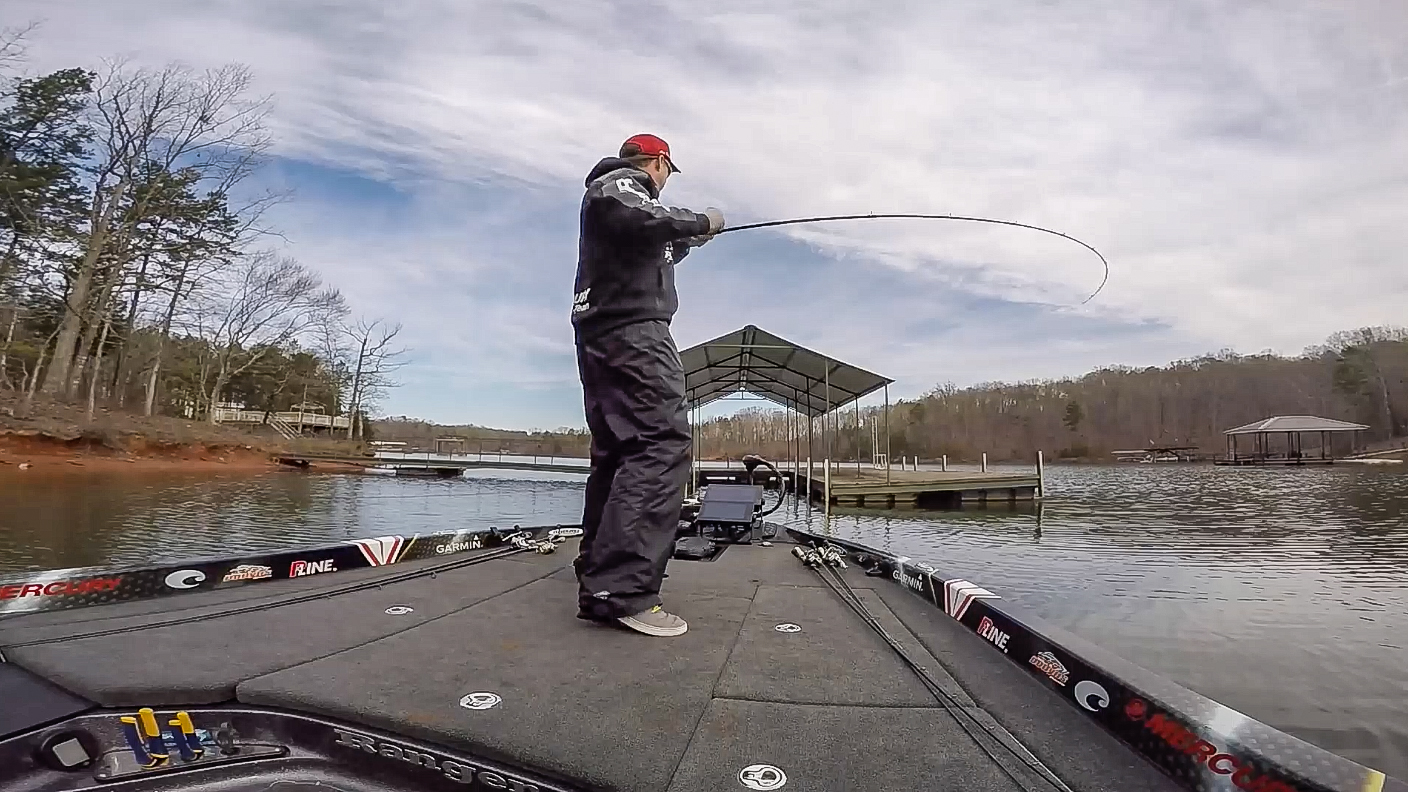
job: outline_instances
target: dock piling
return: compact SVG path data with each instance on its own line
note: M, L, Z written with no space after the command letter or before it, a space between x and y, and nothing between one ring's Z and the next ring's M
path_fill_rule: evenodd
M984 473L988 472L987 452L982 453L981 471Z
M947 464L947 454L943 454L941 461L941 472L947 472L948 469Z
M1037 450L1037 467L1038 483L1036 492L1036 496L1039 500L1044 497L1044 466L1043 451Z

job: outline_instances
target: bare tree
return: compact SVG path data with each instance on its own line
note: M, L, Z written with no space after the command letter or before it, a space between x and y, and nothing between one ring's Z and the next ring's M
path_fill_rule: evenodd
M401 358L408 350L401 348L392 348L391 343L402 329L399 323L390 328L378 320L369 323L360 318L355 326L345 329L347 339L351 342L349 346L355 348L349 367L351 371L348 438L353 438L364 405L373 404L390 388L396 385L390 375L406 363Z
M25 39L39 26L37 22L32 22L23 27L0 30L0 68L8 68L24 59L26 52Z
M114 266L126 266L126 251L121 249L126 230L143 218L163 182L162 175L186 168L219 179L248 159L248 151L261 151L269 144L262 125L268 102L243 98L252 79L246 67L233 65L197 74L183 66L170 65L161 70L129 69L122 62L112 63L93 89L97 146L85 247L70 286L50 369L45 374L41 391L57 395L70 393L72 370L85 317L99 317L106 311L106 304L90 304L101 258L118 242ZM129 197L129 190L145 186Z
M311 330L344 316L348 310L343 296L336 289L324 288L320 278L292 259L263 251L241 258L224 278L222 296L216 297L210 315L214 325L211 340L215 358L210 362L214 381L208 391L208 420L215 423L214 410L230 378L246 371L272 350L285 347Z

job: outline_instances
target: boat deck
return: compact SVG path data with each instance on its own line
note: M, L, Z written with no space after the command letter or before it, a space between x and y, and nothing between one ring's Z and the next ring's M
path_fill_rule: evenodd
M884 642L778 539L774 546L732 546L713 562L671 561L665 587L666 605L689 620L690 630L678 639L653 638L576 619L573 540L548 555L523 554L356 591L338 590L390 574L386 568L357 570L176 597L0 619L0 649L7 661L106 708L189 707L238 703L333 719L548 776L571 788L614 790L722 790L747 788L739 773L753 765L772 765L786 774L786 790L922 789L972 792L1056 789L983 737L1023 781L1020 785L963 729L951 705L932 694ZM1178 789L1172 781L975 635L891 582L850 568L843 574L883 625L973 718L1016 739L1076 792ZM487 709L466 708L460 701L473 693L495 694L500 701ZM396 564L398 575L443 559ZM770 788L764 775L752 787Z

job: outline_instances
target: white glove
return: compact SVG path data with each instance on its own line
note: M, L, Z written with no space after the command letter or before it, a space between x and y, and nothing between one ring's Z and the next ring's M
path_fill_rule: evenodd
M725 226L725 222L723 214L718 208L710 207L703 212L709 219L710 224L708 236L712 236L720 232Z

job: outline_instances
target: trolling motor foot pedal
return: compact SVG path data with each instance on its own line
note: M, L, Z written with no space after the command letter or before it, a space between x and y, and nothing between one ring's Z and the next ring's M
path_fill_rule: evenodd
M719 553L718 547L712 539L702 536L692 536L679 539L675 542L674 558L685 560L702 560L711 559Z

